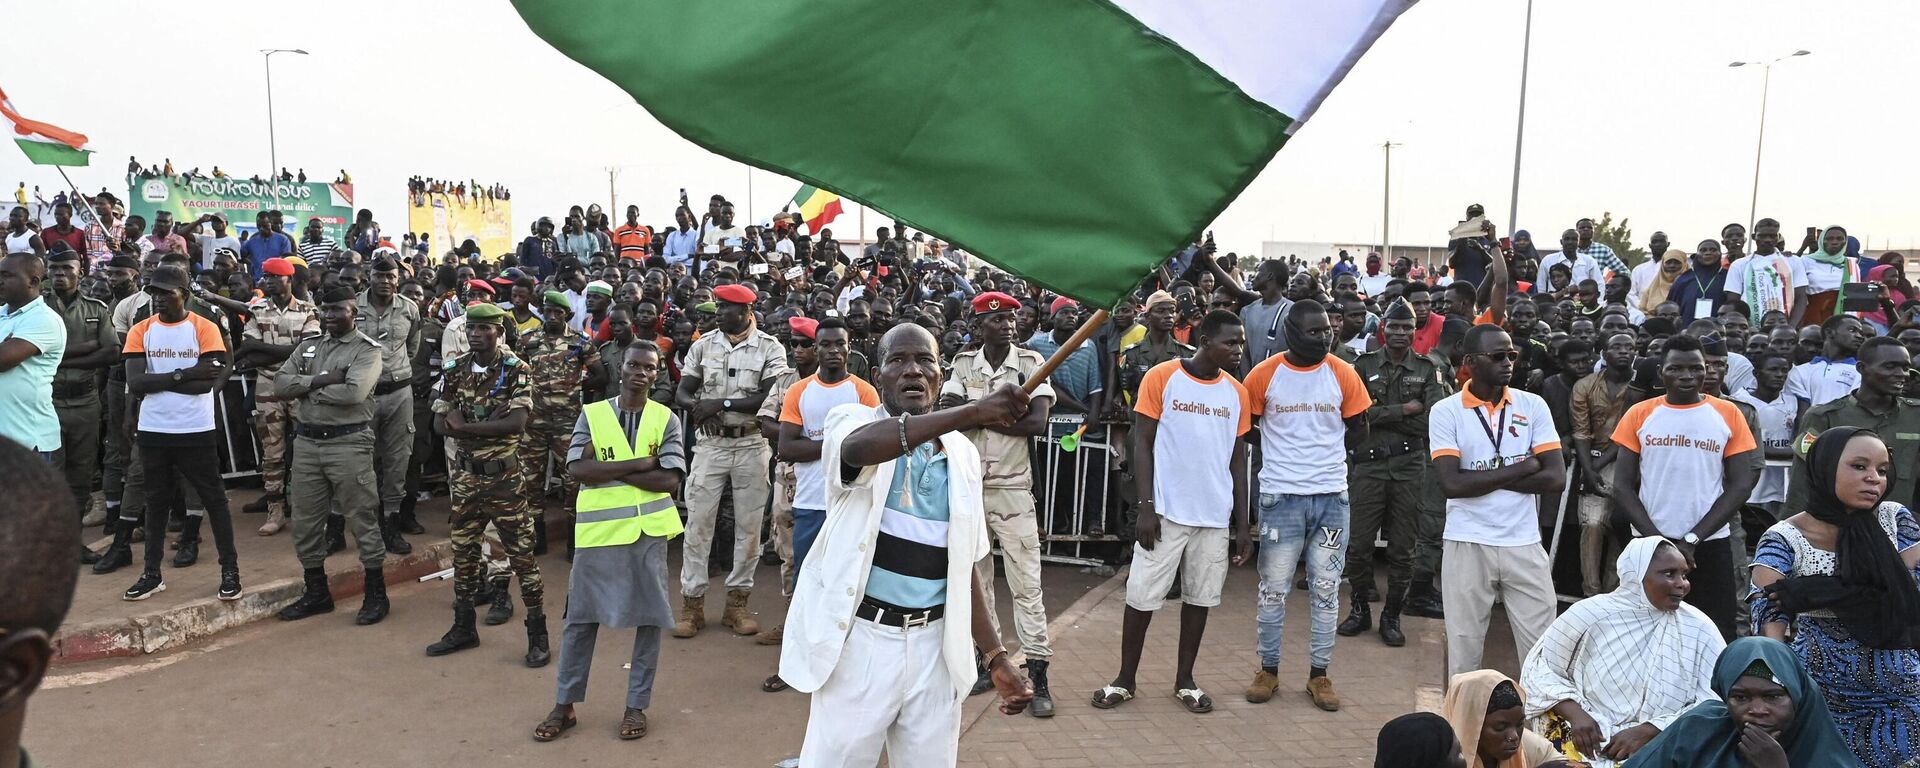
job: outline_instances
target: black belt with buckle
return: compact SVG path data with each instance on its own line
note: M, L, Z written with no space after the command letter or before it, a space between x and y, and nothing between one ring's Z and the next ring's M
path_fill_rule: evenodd
M943 617L945 606L940 605L914 611L904 611L899 608L881 605L869 600L863 600L856 610L856 617L886 626L898 627L907 629L924 626Z
M717 437L737 438L752 436L760 434L758 426L747 425L743 426L723 426L719 428Z
M328 440L355 433L365 430L369 426L367 422L342 425L322 425L301 423L295 426L295 432L296 436L317 440Z
M1350 460L1357 463L1363 463L1384 460L1415 452L1423 447L1422 441L1407 440L1378 446L1366 449L1355 449L1348 452Z
M373 395L377 396L383 396L407 388L411 386L411 379L382 382L376 384Z
M499 476L514 466L511 462L499 459L491 460L464 460L459 463L466 472L484 477Z
M56 382L52 383L52 397L56 399L64 399L88 397L94 393L94 387L92 381L68 382L64 383Z

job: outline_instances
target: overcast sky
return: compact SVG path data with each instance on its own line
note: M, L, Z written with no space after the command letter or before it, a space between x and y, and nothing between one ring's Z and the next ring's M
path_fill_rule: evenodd
M607 166L616 166L619 205L638 201L648 222L665 221L680 186L697 200L717 191L747 208L749 170L679 139L613 86L536 39L505 0L330 0L324 3L259 0L221 11L136 0L91 0L87 4L15 3L6 14L15 33L0 50L4 88L24 115L89 134L97 165L74 173L82 189L119 188L127 156L246 176L269 168L262 48L305 48L311 56L273 56L280 164L328 181L345 166L356 181L358 202L394 233L403 228L404 182L411 174L505 182L514 192L515 232L572 204L609 201ZM1541 0L1536 4L1519 225L1548 243L1580 216L1630 216L1638 242L1657 228L1688 245L1748 216L1762 71L1725 65L1813 50L1774 67L1758 215L1779 218L1791 233L1812 225L1844 224L1872 248L1920 246L1920 155L1911 138L1920 110L1913 87L1920 79L1920 4L1904 0L1793 3L1780 0ZM1480 201L1506 233L1525 0L1423 0L1400 19L1265 171L1214 225L1223 250L1257 251L1260 240L1375 242L1382 222L1382 141L1394 141L1391 235L1400 244L1439 243L1468 202ZM754 170L751 209L755 219L774 213L799 184ZM38 184L50 198L60 176L0 151L0 179ZM805 107L805 93L763 116L784 121ZM942 51L938 31L920 30L932 56ZM636 17L633 33L671 40ZM833 226L850 234L857 220L851 211Z

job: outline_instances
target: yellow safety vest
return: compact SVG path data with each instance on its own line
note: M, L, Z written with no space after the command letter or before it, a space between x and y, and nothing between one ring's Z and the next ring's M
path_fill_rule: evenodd
M670 494L646 490L621 482L580 486L576 502L575 544L578 549L633 544L642 534L669 539L680 534L684 528ZM646 402L634 443L629 442L615 410L612 399L587 404L583 409L592 441L595 460L606 462L624 461L651 456L664 437L670 414L667 407L651 401Z

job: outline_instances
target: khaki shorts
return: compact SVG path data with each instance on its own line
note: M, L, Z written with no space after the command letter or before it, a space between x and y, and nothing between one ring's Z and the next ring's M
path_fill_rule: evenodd
M1182 603L1199 607L1219 606L1229 560L1230 536L1227 528L1203 528L1184 525L1161 518L1160 522L1161 538L1150 552L1136 543L1127 585L1126 604L1136 610L1152 612L1163 606L1176 574L1181 575Z

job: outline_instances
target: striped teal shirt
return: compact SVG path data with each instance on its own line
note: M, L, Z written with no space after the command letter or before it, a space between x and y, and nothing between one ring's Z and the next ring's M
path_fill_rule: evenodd
M949 471L945 454L938 451L936 441L917 446L911 453L894 462L895 469L882 518L866 589L868 599L894 608L916 610L945 604L949 510Z

